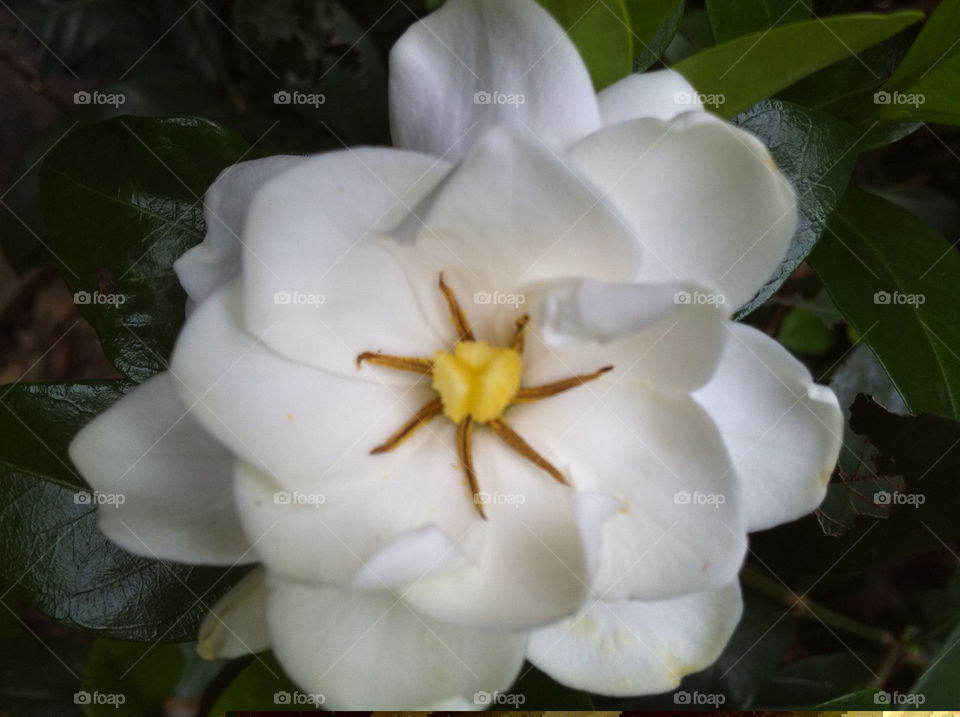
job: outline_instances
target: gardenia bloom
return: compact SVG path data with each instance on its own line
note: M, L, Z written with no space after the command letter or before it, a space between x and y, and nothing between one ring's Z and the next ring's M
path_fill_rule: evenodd
M137 554L196 564L257 565L211 612L201 629L199 649L206 657L229 657L271 649L295 682L333 708L475 707L475 692L507 692L526 659L562 683L608 696L663 692L717 659L742 614L738 577L748 533L795 519L818 506L837 457L843 420L835 396L773 339L729 317L761 287L783 258L798 220L795 193L758 139L685 102L694 89L672 71L631 76L595 95L583 62L559 26L531 0L447 0L443 8L410 28L392 51L390 97L395 148L357 148L308 157L274 157L231 166L206 194L207 237L175 263L190 309L168 372L153 377L83 429L71 446L71 458L96 491L125 494L123 506L100 508L100 528L118 544Z

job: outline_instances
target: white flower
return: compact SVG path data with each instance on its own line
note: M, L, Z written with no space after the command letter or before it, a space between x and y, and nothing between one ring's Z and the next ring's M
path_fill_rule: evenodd
M229 657L270 648L304 692L324 694L329 708L471 707L474 693L508 691L526 658L563 683L610 696L662 692L717 659L742 613L738 581L748 533L794 519L817 507L838 454L842 421L836 398L771 338L728 317L766 281L785 253L796 223L795 194L758 139L676 98L694 89L670 71L628 77L596 96L581 60L560 27L531 0L448 0L442 9L413 26L392 51L390 100L396 149L361 148L308 157L277 157L236 165L223 173L206 195L208 237L175 264L193 307L167 372L152 378L85 428L70 447L73 461L96 490L126 494L124 505L99 512L102 531L131 552L192 563L260 563L211 613L201 630L200 649L206 656Z

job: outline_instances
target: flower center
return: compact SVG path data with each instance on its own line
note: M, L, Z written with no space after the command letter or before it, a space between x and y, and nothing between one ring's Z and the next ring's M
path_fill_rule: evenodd
M363 352L357 358L358 369L364 361L384 367L432 377L432 387L439 395L418 410L413 417L383 443L371 449L373 455L391 451L442 412L457 426L456 444L459 461L471 488L475 509L485 519L482 503L478 499L479 489L471 452L475 425L488 425L505 444L562 484L569 484L564 475L530 446L502 417L511 404L536 402L596 379L614 367L606 366L590 374L578 375L556 382L534 387L520 387L523 365L524 335L530 317L525 315L517 319L512 347L496 347L476 338L452 290L445 284L441 273L438 285L445 298L452 322L458 333L458 339L451 352L437 350L432 359L389 355L376 352Z
M457 425L468 416L477 423L484 424L500 416L518 393L523 364L520 354L512 348L494 347L483 341L460 341L451 353L437 351L433 358L433 387L439 394L444 414Z

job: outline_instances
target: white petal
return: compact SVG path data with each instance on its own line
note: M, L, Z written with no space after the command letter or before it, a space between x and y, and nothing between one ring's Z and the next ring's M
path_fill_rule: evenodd
M535 293L531 302L533 321L526 362L525 385L547 383L565 378L572 374L591 373L603 366L614 365L638 380L655 385L690 390L702 385L713 375L726 339L724 324L728 315L723 294L689 283L648 284L620 284L583 280L547 282L540 293Z
M549 13L530 0L448 0L443 7L412 26L395 45L390 55L390 105L393 140L396 146L426 152L458 162L464 157L486 128L502 124L524 124L558 150L600 127L597 103L589 75L574 45Z
M99 529L123 548L138 555L190 563L229 564L255 561L240 525L231 494L232 456L192 418L172 388L169 373L155 375L85 426L69 445L70 458L95 492L112 499L98 508Z
M186 252L173 265L181 283L192 301L198 304L219 287L239 274L241 269L242 244L241 237L250 202L255 192L267 181L303 160L300 156L280 155L238 163L223 170L207 191L204 198L204 215L207 231L203 241Z
M426 323L410 284L388 249L398 241L383 235L409 216L449 170L447 163L425 155L388 149L364 148L313 156L265 185L253 199L245 230L244 274L246 326L280 354L305 364L350 377L404 384L408 381L398 372L368 368L358 375L354 360L360 352L380 350L406 356L426 355L443 345L443 335ZM431 286L436 287L436 275L431 277ZM443 331L449 322L438 325Z
M795 194L787 179L777 170L764 145L752 135L703 112L684 114L669 124L648 118L611 125L580 142L569 151L569 160L600 188L630 221L645 251L640 279L649 282L688 281L721 287L732 310L749 300L773 272L785 254L796 227L797 213Z
M655 390L616 369L598 379L536 403L513 406L506 417L525 439L565 474L578 489L609 493L620 502L620 510L605 522L599 565L591 586L598 595L609 600L632 598L655 600L726 584L736 576L745 554L746 542L737 478L716 428L703 410L686 394Z
M598 93L598 99L603 126L633 119L651 118L669 122L683 112L704 110L701 99L695 88L680 74L670 69L629 75Z
M836 395L829 388L814 383L809 371L781 345L763 333L743 324L728 324L729 338L715 378L693 395L713 418L733 459L742 488L749 531L762 530L800 517L814 510L822 501L840 450L843 431L843 417Z
M390 593L344 592L330 588L316 588L282 583L273 588L268 603L268 624L274 653L288 673L304 692L324 694L327 709L420 709L459 698L470 701L477 691L506 691L521 669L527 638L526 633L475 631L422 618Z
M742 600L738 582L723 587L657 602L625 601L607 603L600 600L577 616L533 633L528 651L529 660L562 684L603 695L626 696L662 693L676 688L683 677L707 667L718 658L731 636L742 614Z
M445 622L489 629L518 629L544 625L577 610L589 589L591 568L588 545L599 545L602 521L589 526L580 516L607 517L588 499L581 505L572 489L555 481L551 476L501 442L488 427L477 426L474 437L474 463L486 520L480 522L458 544L477 557L461 567L439 572L416 582L403 594L418 611Z
M269 648L270 642L266 624L266 603L268 591L265 581L266 571L263 566L258 566L242 578L206 615L199 629L197 653L206 660L229 659L263 651Z
M461 561L460 539L479 519L461 484L455 453L447 453L447 445L424 429L391 453L370 457L377 470L318 481L311 492L286 490L270 477L248 466L238 464L236 485L237 501L244 525L255 544L255 550L274 573L305 583L343 583L366 589L382 589L411 582Z
M384 464L368 453L404 424L420 407L435 396L426 379L398 388L361 380L347 379L283 358L243 330L241 288L236 281L217 291L190 316L180 335L171 362L171 371L179 381L175 387L198 421L243 460L271 475L289 490L315 491L319 483L333 477L382 475Z
M443 270L445 280L454 289L478 335L491 340L504 340L495 327L513 329L512 316L501 322L493 318L505 312L517 315L529 304L527 294L542 281L562 277L582 277L610 281L627 281L638 275L641 249L628 223L585 181L527 130L498 127L487 132L473 151L432 198L414 247L404 249L398 259L405 267L432 325L450 325L446 307L436 287L436 274Z

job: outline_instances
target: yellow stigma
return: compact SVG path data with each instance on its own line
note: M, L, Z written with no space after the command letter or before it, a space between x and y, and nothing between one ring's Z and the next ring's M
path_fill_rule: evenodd
M468 416L478 423L486 423L501 416L506 407L511 403L518 391L523 367L520 354L512 348L494 347L483 341L460 341L451 353L437 351L433 358L433 387L439 394L445 415L458 425Z

